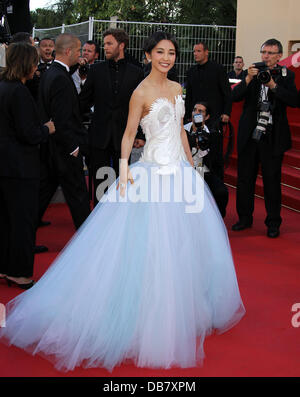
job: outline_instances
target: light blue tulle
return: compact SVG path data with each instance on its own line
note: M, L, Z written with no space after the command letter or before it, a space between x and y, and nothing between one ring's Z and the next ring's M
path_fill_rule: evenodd
M203 343L206 336L213 331L224 332L240 321L245 311L240 295L226 229L210 191L199 175L183 160L173 175L159 175L155 194L151 178L156 165L145 162L136 162L131 168L136 180L134 185L128 185L127 193L132 192L131 200L121 199L115 183L40 280L29 290L18 296L7 305L6 328L1 329L0 336L10 343L34 354L38 353L53 361L59 370L71 370L80 365L87 367L104 367L110 370L127 359L133 360L137 366L158 368L191 367L201 363L204 357ZM175 183L187 168L192 172L187 176L189 185L202 192L203 208L200 212L187 212L189 203L183 200L178 202L178 193L184 193L183 183ZM163 203L161 189L170 188L170 200ZM159 201L151 200L151 195L162 197ZM142 201L132 202L140 197Z

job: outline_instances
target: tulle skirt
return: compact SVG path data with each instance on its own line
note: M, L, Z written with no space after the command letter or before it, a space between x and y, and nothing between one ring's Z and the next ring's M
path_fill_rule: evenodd
M137 366L155 368L192 367L202 363L204 356L203 342L206 336L214 331L221 333L235 325L245 313L239 290L226 229L209 189L198 173L184 161L172 170L163 167L159 169L154 164L138 162L130 166L136 183L129 185L125 197L121 198L114 183L86 221L76 233L40 280L31 288L8 303L7 310L6 327L0 330L0 339L34 354L40 354L52 361L58 370L73 370L76 366L113 368L126 360L132 360Z

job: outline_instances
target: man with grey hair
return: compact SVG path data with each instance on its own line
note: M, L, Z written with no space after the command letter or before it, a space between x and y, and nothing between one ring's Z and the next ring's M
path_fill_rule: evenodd
M83 162L80 147L86 143L86 132L82 123L77 92L72 79L69 73L70 67L76 64L80 55L81 43L77 37L71 34L60 34L55 41L56 58L41 80L39 102L42 120L53 120L56 128L56 136L46 144L47 162L47 175L41 180L39 217L41 219L49 204L51 199L57 188L60 184L71 213L75 227L79 228L90 213L89 198L83 168Z
M260 164L263 181L266 212L265 224L267 227L267 237L276 238L280 235L281 215L281 171L284 152L291 148L291 135L287 117L287 106L297 107L297 90L295 84L295 73L278 64L283 52L282 44L277 39L269 39L263 43L260 49L262 63L249 65L247 76L232 90L232 97L234 102L245 100L238 130L237 143L238 156L236 205L238 220L232 227L232 231L241 231L252 226L253 221L255 186ZM260 74L262 67L264 72Z

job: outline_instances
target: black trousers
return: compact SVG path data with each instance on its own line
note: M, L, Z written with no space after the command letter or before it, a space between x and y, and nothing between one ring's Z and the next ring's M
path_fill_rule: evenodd
M219 210L223 218L226 216L226 208L228 203L229 195L227 186L224 183L221 178L213 173L209 172L205 172L207 173L204 173L204 179L207 184L208 185L215 200Z
M49 166L45 156L42 157L41 164L41 176L39 198L39 210L38 219L41 220L59 184L61 187L68 206L69 207L75 228L78 229L85 220L90 215L90 208L88 192L83 167L83 160L81 154L76 157L69 155L65 155L57 154L51 163L51 167Z
M96 147L91 148L90 171L92 174L94 193L93 200L94 198L94 205L96 205L112 183L118 178L119 174L119 162L121 155L121 151L116 151L111 144L108 148L104 149L94 148Z
M6 274L12 277L32 277L33 273L34 255L34 251L38 213L39 179L25 179L0 177L0 259L0 273Z
M257 142L251 139L243 151L238 154L238 178L237 185L236 208L240 220L247 223L252 223L253 219L254 203L255 186L259 168L259 164L261 164L261 168L263 180L265 206L267 214L265 221L265 225L279 227L282 221L280 214L281 210L281 171L283 154L274 156L272 153L272 146L267 142Z

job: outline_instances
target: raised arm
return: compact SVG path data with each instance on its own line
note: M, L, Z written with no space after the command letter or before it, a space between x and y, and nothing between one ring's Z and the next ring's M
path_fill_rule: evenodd
M133 181L128 168L128 161L133 145L136 135L137 131L144 109L144 105L143 96L136 89L132 95L129 104L129 113L126 128L122 139L121 148L120 173L120 182L118 186L120 185L120 192L121 196L125 196L125 191L127 184L129 178L132 184Z
M181 139L184 150L188 161L191 165L193 168L194 166L193 160L190 148L187 137L186 132L183 125L183 120L182 118L181 125Z

